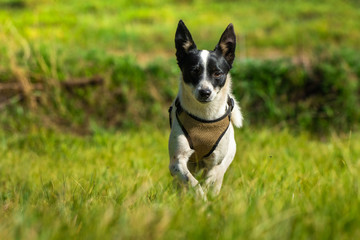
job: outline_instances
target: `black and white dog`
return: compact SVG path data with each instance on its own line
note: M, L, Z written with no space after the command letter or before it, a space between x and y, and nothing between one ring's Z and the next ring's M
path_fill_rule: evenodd
M178 65L181 69L182 75L180 82L178 95L169 110L171 132L168 144L170 160L169 169L172 175L177 177L183 183L189 183L203 199L206 199L205 191L212 189L213 194L218 194L221 188L224 175L232 161L236 152L236 146L233 126L241 128L243 118L239 107L231 93L231 78L229 73L235 57L236 38L232 24L228 25L214 51L198 50L189 31L182 20L180 20L175 35L176 54ZM203 186L200 185L194 174L202 168L205 181Z

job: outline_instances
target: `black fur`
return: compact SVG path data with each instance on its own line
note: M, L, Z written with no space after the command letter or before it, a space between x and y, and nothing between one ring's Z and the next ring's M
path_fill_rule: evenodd
M179 66L183 65L183 61L185 61L187 55L197 51L197 48L188 29L182 20L180 20L178 24L178 25L175 36L175 45L177 50L176 54ZM185 46L188 45L187 49L183 46Z
M175 36L176 55L178 64L182 72L184 82L196 86L203 77L205 67L202 62L200 57L201 51L197 49L196 45L192 38L190 32L182 20L180 20L178 26ZM211 82L214 87L223 87L226 81L227 75L231 68L235 55L236 39L232 23L228 26L222 35L219 42L213 51L209 51L210 54L208 59L206 68L207 70L207 80Z
M235 57L236 39L235 33L234 30L233 25L230 23L222 35L219 41L219 42L215 48L214 51L218 52L223 55L231 67Z

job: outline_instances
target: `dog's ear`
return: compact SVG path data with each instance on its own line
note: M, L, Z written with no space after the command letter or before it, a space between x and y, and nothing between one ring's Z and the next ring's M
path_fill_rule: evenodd
M233 24L230 23L225 30L222 35L219 42L216 46L214 50L220 52L224 57L231 67L235 57L236 39Z
M175 38L176 54L178 62L187 54L191 51L196 50L197 48L188 29L182 20L180 20L176 31Z

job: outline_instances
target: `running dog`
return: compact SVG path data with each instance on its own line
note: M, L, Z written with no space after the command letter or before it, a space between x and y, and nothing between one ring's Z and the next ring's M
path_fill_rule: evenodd
M206 200L206 191L211 190L216 196L221 188L224 175L232 161L236 152L236 143L234 137L234 126L238 128L242 126L243 118L239 107L231 92L231 78L229 72L232 67L235 56L236 38L233 25L229 24L213 51L203 50L198 50L186 25L180 19L175 36L175 41L177 62L182 74L180 81L178 94L169 110L169 114L171 130L168 147L170 160L169 168L171 175L178 178L182 184L190 184L201 197ZM199 170L203 170L204 182L202 186L194 176Z

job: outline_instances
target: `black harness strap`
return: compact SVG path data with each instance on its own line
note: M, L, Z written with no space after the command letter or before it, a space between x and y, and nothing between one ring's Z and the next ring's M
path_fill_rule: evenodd
M179 124L181 128L189 143L189 146L193 149L194 149L192 140L179 118L179 116L183 111L193 119L202 123L213 123L218 122L222 120L227 117L229 118L229 127L231 120L231 113L234 107L234 101L229 95L228 97L228 107L224 115L217 119L213 120L208 120L202 119L187 112L183 109L178 98L175 100L176 112L176 117ZM204 156L204 157L208 157L216 148L218 144L226 132L228 128L228 126L222 133L217 140L214 146L212 146L211 151ZM173 107L174 106L170 106L169 111L168 109L169 114L170 128L172 128L172 120L171 115Z
M231 118L231 113L234 107L234 99L229 96L228 95L228 100L227 102L229 107L223 116L217 119L213 120L208 120L202 119L187 112L187 114L193 118L194 119L201 122L207 123L211 123L219 121L228 116L230 120ZM175 105L177 109L177 114L180 114L183 110L183 109L180 103L179 98L176 98L175 103ZM172 129L172 120L171 115L173 107L174 106L170 106L168 110L169 116L170 129L171 127Z
M170 106L168 110L169 116L169 120L170 130L172 127L172 119L171 115L173 107L174 106Z

